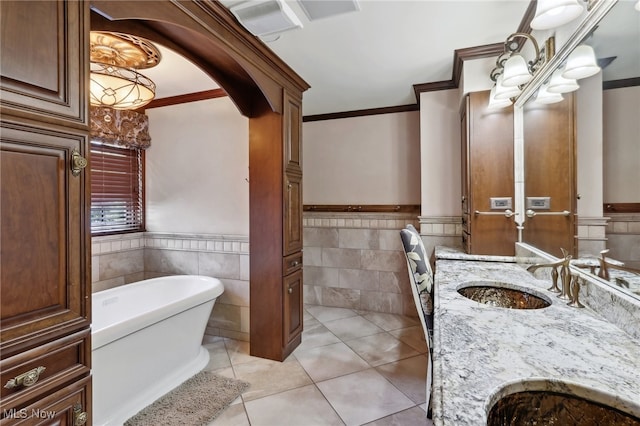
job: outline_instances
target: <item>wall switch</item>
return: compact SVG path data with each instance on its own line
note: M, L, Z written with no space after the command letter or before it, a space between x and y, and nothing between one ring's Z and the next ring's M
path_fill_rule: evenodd
M493 209L498 209L502 210L507 209L512 209L512 198L510 197L491 197L490 200L490 208Z
M534 210L550 210L550 201L551 197L526 197L526 208Z

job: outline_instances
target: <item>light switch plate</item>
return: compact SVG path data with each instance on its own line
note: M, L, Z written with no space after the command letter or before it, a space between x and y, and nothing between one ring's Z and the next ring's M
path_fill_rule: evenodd
M493 209L498 209L502 210L507 209L512 209L512 198L510 197L491 197L490 200L490 207L493 211Z
M550 204L551 197L526 197L526 208L534 210L547 210L551 209Z

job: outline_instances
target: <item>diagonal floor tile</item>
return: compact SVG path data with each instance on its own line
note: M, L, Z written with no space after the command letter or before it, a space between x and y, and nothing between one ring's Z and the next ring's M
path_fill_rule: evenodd
M415 356L420 354L414 349L386 332L347 341L345 343L352 349L371 366L376 366Z
M243 363L233 366L236 378L246 381L250 383L250 388L241 395L245 402L284 391L307 385L313 383L297 359L290 357L283 362L265 360L261 361Z
M399 340L407 344L415 349L421 353L426 353L427 347L424 332L422 325L415 326L388 332Z
M369 368L368 364L345 344L341 342L307 350L295 351L295 357L312 379L316 382L340 376Z
M302 336L302 342L295 351L304 350L312 348L340 342L340 339L337 337L322 324L317 321L311 325L304 324L304 330Z
M424 404L426 400L426 383L427 365L428 361L426 355L420 355L380 366L375 369L416 404Z
M366 426L433 426L432 420L427 418L425 412L418 407L414 407L366 424Z
M357 315L355 311L345 308L329 307L317 305L308 305L306 309L314 318L321 322L325 322L343 318L353 317Z
M320 382L316 384L346 425L360 425L381 418L414 406L415 404L390 383L381 375L372 368L362 371Z
M238 404L236 405L232 405L228 407L212 422L206 426L250 426L250 424L243 404Z
M366 319L372 322L384 330L388 331L420 325L419 321L410 317L387 313L367 312L361 315Z
M309 385L303 387L250 401L245 404L248 417L252 426L303 426L340 426L345 425L315 385Z
M346 318L325 322L324 325L334 334L343 341L354 339L379 333L383 331L381 328L364 318L359 316Z

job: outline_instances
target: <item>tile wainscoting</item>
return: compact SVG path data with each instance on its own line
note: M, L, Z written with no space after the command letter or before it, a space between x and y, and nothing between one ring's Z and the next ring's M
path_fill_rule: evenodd
M408 278L406 263L398 231L410 223L418 227L417 215L406 213L305 212L303 218L303 228L304 302L309 304L414 316L416 313Z
M92 283L94 292L144 279L167 275L186 274L204 275L219 278L226 289L223 294L216 302L205 333L207 335L228 337L245 341L249 341L249 246L248 237L241 236L184 234L176 234L148 232L97 237L92 238Z
M640 214L636 213L628 213L626 214L609 214L610 218L606 231L607 242L607 246L610 250L609 256L624 262L628 266L640 269Z

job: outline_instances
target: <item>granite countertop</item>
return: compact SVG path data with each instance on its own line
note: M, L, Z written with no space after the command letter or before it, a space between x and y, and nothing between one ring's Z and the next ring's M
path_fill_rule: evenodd
M520 265L512 262L490 261L467 255L463 260L453 260L454 254L448 250L437 249L435 300L433 417L435 425L486 425L488 409L502 396L522 390L550 390L574 394L604 403L640 417L640 342L605 320L589 308L573 308L546 290L551 282L536 279ZM457 289L472 281L499 281L513 287L525 288L551 301L551 306L543 309L506 309L482 304L466 298L458 293Z

